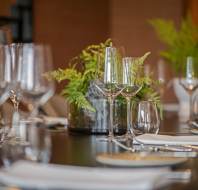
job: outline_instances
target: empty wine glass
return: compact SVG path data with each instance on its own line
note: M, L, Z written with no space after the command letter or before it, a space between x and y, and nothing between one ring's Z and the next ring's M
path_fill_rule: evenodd
M159 131L160 123L160 119L156 104L155 102L151 101L139 101L137 105L137 109L135 113L134 111L134 124L132 129L134 134L137 135L145 134L146 133L150 133L157 134Z
M48 72L52 70L52 61L51 52L49 46L43 45L27 44L23 44L22 51L22 62L20 70L20 88L22 95L22 101L26 102L31 113L31 117L33 117L37 116L39 106L40 106L46 103L50 97L54 94L54 84L52 80L48 80L48 78L44 75Z
M130 57L126 57L122 59L123 65L123 79L122 81L123 89L121 92L122 96L124 96L127 102L127 129L126 134L124 140L126 140L130 138L132 138L131 132L132 124L131 103L131 99L141 90L142 86L139 84L138 84L136 80L138 76L137 75L137 71L135 71L136 67L135 62L137 58Z
M193 109L192 104L193 106L192 97L193 93L198 87L198 80L195 76L194 66L193 57L189 57L191 56L187 57L186 71L186 75L185 78L180 79L180 81L179 81L181 86L188 92L189 96L189 121L187 122L191 122L193 118L192 119L193 115L193 112L192 107Z
M103 59L99 59L98 64L98 69L96 78L95 83L96 88L107 98L110 107L109 112L110 121L109 126L109 131L108 140L111 141L114 137L113 118L113 109L115 97L117 97L120 93L122 89L120 88L120 84L121 66L119 59L119 56L117 51L116 48L112 47L107 47L105 50L105 58Z

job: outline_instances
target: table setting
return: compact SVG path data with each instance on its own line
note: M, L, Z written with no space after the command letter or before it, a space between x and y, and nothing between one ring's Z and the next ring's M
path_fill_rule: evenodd
M190 183L195 174L191 164L198 156L198 136L190 130L197 130L197 117L196 113L197 97L191 100L189 121L185 125L188 130L189 134L180 134L174 131L172 136L168 133L176 127L180 127L179 121L175 127L171 122L177 121L178 117L167 118L163 111L162 104L158 90L158 81L153 79L151 73L145 73L144 63L151 53L147 52L143 56L135 57L126 55L122 48L113 46L112 40L108 40L103 44L92 46L82 51L81 58L88 61L86 69L81 73L73 68L52 70L50 48L44 45L30 44L16 44L0 46L0 60L2 76L0 83L7 85L1 88L0 105L10 98L13 108L12 120L8 122L2 118L0 155L1 155L0 183L1 187L16 187L20 189L91 189L95 190L104 189L152 189L169 188L174 182L181 183ZM46 115L41 107L55 94L54 80L59 81L65 80L69 81L62 93L70 103L71 107L68 115L64 117ZM187 85L197 86L192 57L187 59L185 77L180 80ZM24 114L19 108L26 104L28 112ZM64 129L54 133L53 126L60 126ZM84 125L79 132L74 129ZM90 133L82 133L88 129ZM169 131L168 124L173 128Z

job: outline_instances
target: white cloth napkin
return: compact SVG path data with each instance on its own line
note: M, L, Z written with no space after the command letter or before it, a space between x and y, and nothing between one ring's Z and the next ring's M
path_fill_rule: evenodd
M68 121L67 118L59 117L44 116L40 118L38 117L32 119L33 121L38 122L44 123L46 125L50 125L48 126L55 125L62 125L66 126L68 125Z
M146 144L161 145L165 145L163 144L170 145L198 145L198 136L174 136L164 135L148 134L145 134L135 137L138 138L136 139Z
M103 168L97 168L74 166L68 166L49 164L42 164L25 161L19 161L14 164L8 169L4 169L0 170L0 182L3 182L5 184L13 185L26 188L53 189L93 190L119 190L132 190L153 189L154 185L158 187L165 184L167 181L164 184L164 176L166 176L169 171L167 168L159 168L137 169Z

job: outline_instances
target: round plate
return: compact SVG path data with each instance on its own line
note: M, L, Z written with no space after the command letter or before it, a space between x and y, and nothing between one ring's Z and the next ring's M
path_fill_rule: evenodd
M188 160L185 158L173 157L169 157L152 154L147 155L149 154L133 153L119 153L115 154L101 154L96 157L96 160L101 163L114 166L122 166L141 167L162 166L170 166L182 163Z

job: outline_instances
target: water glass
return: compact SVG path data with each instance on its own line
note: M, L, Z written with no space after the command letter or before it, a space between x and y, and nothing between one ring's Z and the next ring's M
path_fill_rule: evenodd
M51 151L51 141L50 132L43 126L36 124L31 124L28 126L24 126L26 129L23 131L27 133L22 133L23 136L24 134L24 139L27 144L25 150L25 154L27 159L34 161L42 162L44 163L48 163L50 159Z
M8 167L15 162L19 160L27 160L45 163L48 163L50 159L51 153L51 139L49 131L43 126L39 126L38 124L34 123L29 124L22 122L21 121L19 130L20 134L20 141L16 141L12 139L5 141L2 147L2 157L3 163L5 167Z
M147 133L151 133L156 134L159 132L160 123L160 119L156 104L152 101L140 101L137 106L137 109L134 114L135 114L135 118L134 116L135 121L133 127L133 131L135 135L139 135Z

